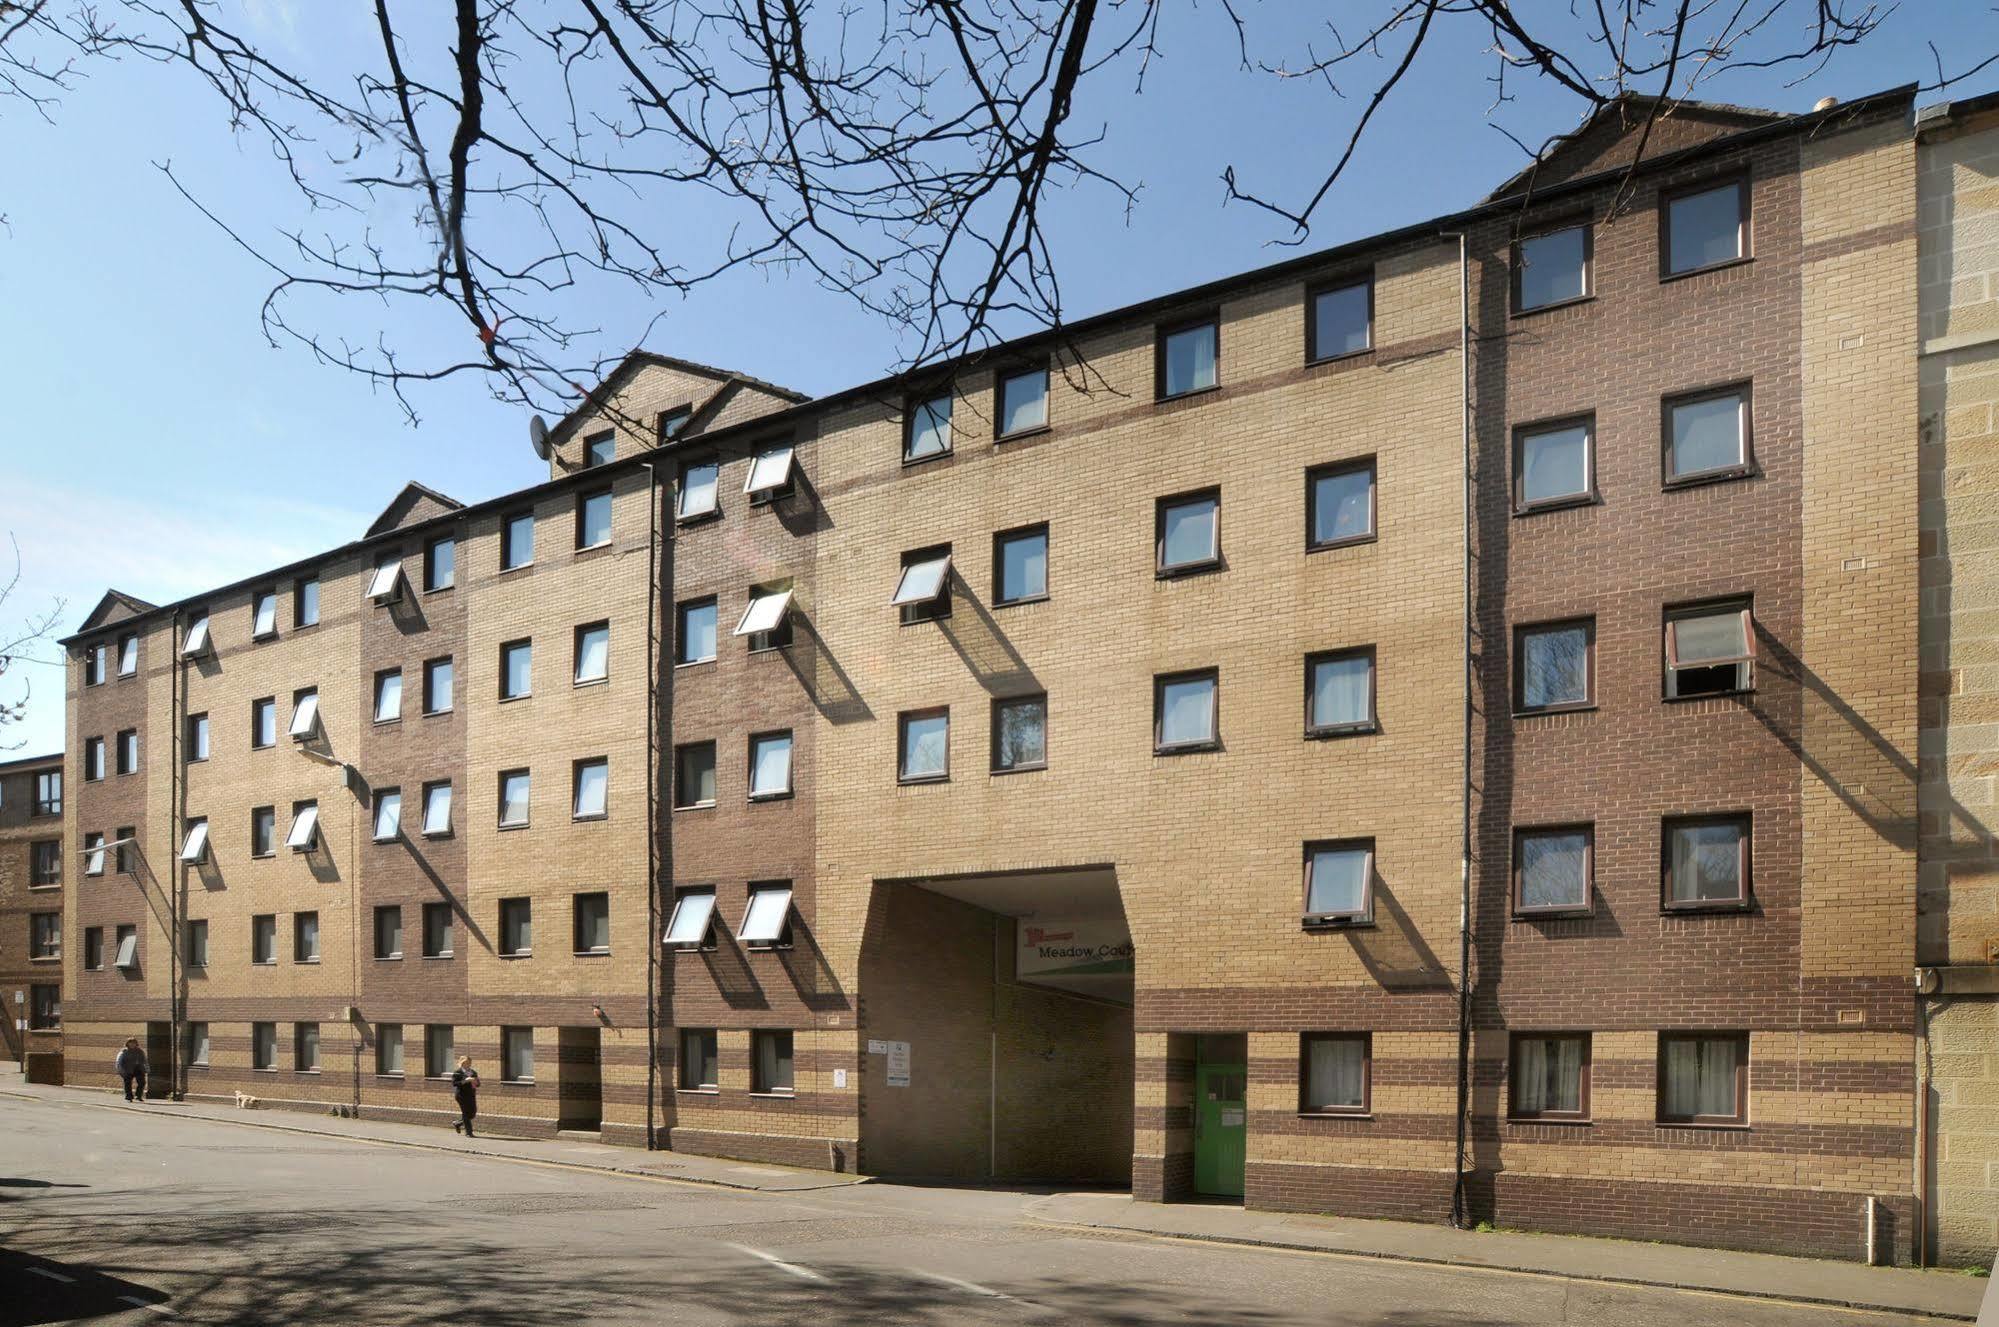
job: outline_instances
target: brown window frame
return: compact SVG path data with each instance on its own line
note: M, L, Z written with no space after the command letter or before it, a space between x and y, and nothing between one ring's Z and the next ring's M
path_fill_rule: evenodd
M105 753L105 740L101 735L84 738L82 763L85 783L103 781L108 775Z
M1514 826L1512 838L1511 887L1511 909L1516 918L1583 916L1592 914L1596 895L1594 876L1594 822L1562 823ZM1584 836L1584 899L1579 903L1528 905L1524 900L1524 882L1521 868L1523 839L1538 836L1569 835L1578 833Z
M797 742L795 729L758 730L747 735L745 750L746 760L746 800L755 803L786 800L795 796L795 785ZM755 762L758 742L762 739L784 737L790 742L785 785L781 790L773 792L754 792Z
M277 914L273 912L251 915L250 962L253 966L275 966L278 962L278 947ZM260 946L266 933L268 937L268 949L260 952Z
M990 743L989 768L991 773L1001 775L1044 770L1048 767L1047 753L1048 735L1048 694L1044 691L993 697L990 707L989 734ZM1040 761L1029 763L1018 763L1002 766L999 761L1000 739L1000 712L1007 707L1030 703L1039 702L1043 723L1043 756Z
M600 431L580 439L579 470L600 469L613 463L616 459L616 430L613 428ZM609 456L598 460L594 455L594 451L601 443L610 442L611 452Z
M1756 461L1754 427L1754 390L1751 378L1661 396L1660 410L1661 466L1662 488L1668 491L1759 477L1761 472ZM1742 423L1742 458L1737 464L1675 475L1673 468L1673 412L1676 406L1740 396Z
M293 630L299 630L319 626L322 611L317 599L323 588L320 577L316 572L295 577L292 584L293 612ZM309 622L304 618L308 585L313 586L313 616Z
M524 637L504 641L500 644L496 683L497 700L503 703L532 697L534 693L532 680L533 660L533 637ZM508 692L510 653L520 647L528 650L529 676L527 689L517 692Z
M1749 1123L1748 1113L1750 1082L1750 1034L1746 1031L1674 1031L1661 1031L1658 1037L1656 1056L1655 1119L1657 1124L1693 1127L1747 1128ZM1736 1060L1734 1094L1735 1112L1729 1116L1707 1115L1676 1116L1666 1112L1667 1090L1667 1051L1670 1044L1683 1041L1725 1040L1736 1041L1739 1048Z
M608 755L575 758L572 762L571 796L572 822L594 822L607 820L609 813L609 760ZM604 810L580 814L575 810L584 768L601 764L604 768Z
M954 383L946 381L908 394L903 401L900 459L903 466L915 466L946 459L956 454L956 388ZM919 409L941 399L948 400L951 407L948 419L945 446L940 450L919 456L912 455L911 448Z
M533 566L535 562L535 546L538 524L535 509L531 506L502 513L499 519L499 572L503 574L522 570ZM515 551L512 547L512 532L517 522L525 518L529 524L528 548L526 558L510 561L510 555Z
M497 900L495 943L494 953L499 957L512 959L533 957L535 950L533 939L534 920L532 896L509 896ZM510 913L518 909L524 909L528 942L524 947L507 948Z
M455 957L456 931L456 909L451 901L432 901L423 903L419 915L419 956L425 959L450 959ZM432 918L440 915L444 916L443 938L448 944L436 948L432 947Z
M109 646L101 642L86 647L82 652L82 662L83 682L85 687L94 687L103 685L106 681Z
M63 934L62 923L63 913L59 910L38 910L29 913L29 932L28 957L30 962L58 962L63 956Z
M1370 354L1376 349L1376 283L1374 270L1370 268L1364 272L1340 274L1309 283L1304 293L1304 334L1305 362L1308 366L1337 362ZM1320 354L1317 342L1316 303L1321 296L1348 289L1365 285L1367 292L1366 343L1361 349L1325 355Z
M752 1078L751 1094L780 1097L792 1097L796 1095L797 1049L795 1030L788 1028L765 1028L751 1030L750 1062ZM781 1037L787 1039L787 1058L792 1062L792 1086L781 1086L762 1082L759 1076L760 1062L758 1052L760 1040Z
M1514 716L1527 716L1592 710L1598 707L1598 688L1596 648L1596 620L1593 615L1529 623L1515 624L1513 628L1513 652L1512 703ZM1581 627L1585 634L1585 698L1580 701L1566 701L1548 705L1530 706L1525 701L1526 670L1524 656L1525 639L1533 634L1571 629Z
M1755 255L1751 174L1746 167L1711 175L1660 191L1657 202L1659 280L1664 283L1749 262ZM1720 189L1731 185L1737 188L1740 252L1731 258L1675 272L1671 267L1670 234L1671 206L1675 201Z
M139 732L136 727L118 730L114 737L114 770L117 775L123 776L137 773L139 768ZM128 738L129 742L129 760L128 755Z
M719 454L705 450L682 458L676 468L672 502L673 519L678 526L689 526L721 519L723 515L723 487L721 479L723 460ZM686 491L688 475L693 469L713 466L716 472L714 505L709 510L682 515L682 498Z
M323 947L319 933L319 912L315 909L294 911L293 916L293 964L318 964L322 962ZM302 943L306 939L307 919L311 919L311 931L312 947L311 952L306 952Z
M1216 307L1172 321L1154 324L1154 403L1190 399L1219 391L1222 385L1221 365L1222 353L1222 321L1220 309ZM1168 339L1183 332L1210 325L1214 328L1214 356L1215 382L1211 385L1169 395L1166 391L1166 344Z
M922 785L949 782L951 777L951 706L944 705L902 711L897 714L896 777L898 785ZM946 721L944 769L941 773L905 777L908 725L913 720L935 717L941 715Z
M1506 1073L1507 1081L1507 1120L1517 1122L1550 1123L1583 1123L1592 1119L1591 1096L1593 1057L1593 1035L1587 1031L1515 1031L1509 1033ZM1518 1104L1519 1076L1517 1054L1519 1043L1528 1039L1551 1041L1580 1041L1582 1046L1578 1090L1578 1109L1574 1111L1551 1110L1525 1111Z
M1297 1115L1318 1118L1349 1118L1372 1115L1372 1032L1301 1032L1299 1042ZM1357 1107L1312 1105L1308 1098L1310 1058L1310 1047L1317 1042L1343 1042L1358 1041L1362 1048L1362 1084L1361 1103Z
M713 738L674 744L673 785L670 800L670 809L676 811L714 808L719 802L719 772L717 743ZM685 781L683 764L686 753L704 747L708 749L711 772L717 783L716 796L705 800L687 801L680 800L682 787Z
M455 533L443 533L426 539L423 548L423 594L441 593L453 589L457 585L458 549L459 541ZM436 583L438 571L438 550L447 544L451 550L451 579L443 584Z
M1377 456L1370 456L1324 463L1310 467L1305 472L1304 530L1306 552L1314 552L1362 545L1378 541L1379 474ZM1362 471L1368 472L1370 478L1369 491L1368 527L1364 534L1319 541L1315 536L1316 486L1319 480Z
M104 926L84 927L82 934L82 948L81 969L85 971L101 971L105 969L104 951Z
M39 839L29 843L29 889L58 889L63 884L63 862L60 839ZM52 870L45 869L50 862L54 865Z
M947 566L936 596L928 600L902 604L898 607L899 625L904 627L948 619L952 616L954 595L953 584L957 573L952 544L945 543L905 551L900 556L898 567L898 583L911 566L941 558L953 559Z
M1222 548L1221 516L1222 488L1217 484L1155 498L1155 579L1173 579L1223 570L1226 566ZM1165 562L1166 518L1169 508L1212 500L1214 507L1214 526L1213 553L1204 559L1167 566Z
M1758 656L1753 598L1749 596L1731 596L1725 598L1667 605L1662 610L1662 657L1661 697L1667 704L1751 694L1756 690ZM1681 666L1678 660L1676 622L1684 618L1715 615L1737 609L1743 615L1746 655L1733 659L1686 666L1692 668L1747 667L1747 675L1742 685L1725 690L1686 695L1675 694L1671 686Z
M1307 930L1364 928L1374 926L1375 879L1378 873L1377 840L1371 836L1340 839L1306 840L1301 846L1301 920ZM1313 856L1318 852L1356 850L1366 852L1362 904L1358 911L1341 913L1316 913L1310 910Z
M1664 913L1745 912L1751 910L1754 901L1752 869L1753 863L1754 813L1745 811L1668 815L1661 818L1660 907ZM1739 889L1737 898L1731 899L1675 901L1671 895L1671 847L1674 828L1719 824L1739 824L1741 831L1737 850Z
M1591 411L1564 416L1523 422L1512 426L1510 451L1511 481L1510 488L1513 514L1520 516L1601 503L1598 485L1597 445L1598 435L1595 412ZM1527 438L1564 431L1580 426L1586 431L1586 483L1582 491L1531 501L1524 494L1524 444Z
M719 659L719 649L722 636L720 631L719 596L711 594L677 601L674 606L673 666L677 668L713 663ZM698 658L684 658L688 636L685 624L689 611L709 606L715 610L715 645L712 654Z
M573 551L580 553L615 547L615 510L614 487L610 483L576 491L574 503ZM612 502L611 521L606 539L598 543L587 544L583 543L585 513L590 501L601 496Z
M31 816L36 817L61 816L63 808L63 772L59 769L37 772L34 799Z
M612 954L612 946L608 938L603 947L587 947L582 943L584 939L584 910L587 902L602 899L607 933L610 925L611 909L611 896L609 890L585 890L572 893L572 956L602 956Z
M32 983L29 987L29 1003L28 1020L30 1032L49 1032L61 1030L62 1025L62 1004L61 987L59 983Z
M275 805L255 806L251 810L250 856L254 859L271 858L276 856ZM264 824L264 843L260 849L258 842L260 819Z
M1052 428L1050 407L1052 403L1052 373L1049 361L1045 358L1037 363L1022 362L1001 366L994 374L993 399L993 438L996 442L1024 438L1047 432ZM1025 427L1010 432L1004 430L1005 408L1005 389L1008 383L1034 375L1042 376L1043 382L1044 417L1042 424Z
M1594 217L1587 212L1549 219L1522 230L1511 240L1509 247L1509 312L1512 317L1524 317L1588 302L1596 298L1594 255ZM1527 242L1579 228L1583 231L1583 294L1530 307L1523 307L1521 291L1522 248Z
M675 1047L676 1055L675 1078L679 1091L713 1094L719 1092L719 1029L712 1027L680 1027ZM716 1082L700 1081L700 1076L689 1072L689 1058L685 1052L688 1037L705 1037L706 1043L703 1049L703 1059L714 1066Z
M690 400L658 412L655 423L655 430L660 446L675 440L684 434L687 425L692 423L696 410L695 403ZM675 419L681 420L678 428L673 427Z
M1372 734L1379 731L1378 698L1378 667L1375 645L1368 645L1313 652L1304 657L1303 675L1304 693L1304 734L1307 739L1320 740ZM1368 661L1368 679L1367 716L1364 721L1342 724L1315 724L1313 717L1314 688L1313 671L1317 664L1364 656Z
M994 532L993 541L993 604L995 608L1048 601L1053 596L1048 586L1052 572L1052 543L1049 523L1045 521ZM1040 594L1011 598L1004 597L1004 563L1003 548L1008 542L1026 538L1037 534L1042 538L1044 549L1044 588Z
M136 827L119 827L113 831L113 839L120 843L113 851L113 870L118 875L133 875L134 849L136 842Z
M531 767L511 767L497 772L495 788L496 792L496 828L502 830L520 829L530 825L533 781ZM526 775L529 782L529 802L528 815L519 821L507 821L505 817L507 780L516 775Z
M250 636L253 643L277 639L280 633L278 622L279 590L276 585L266 585L253 590L250 595L249 604L252 618ZM271 604L271 625L268 630L259 631L256 625L262 601L268 598Z
M1219 666L1155 674L1153 680L1153 755L1174 755L1193 752L1220 750L1221 746L1219 719ZM1210 737L1198 741L1167 744L1162 741L1164 690L1168 684L1204 678L1212 682L1210 714Z

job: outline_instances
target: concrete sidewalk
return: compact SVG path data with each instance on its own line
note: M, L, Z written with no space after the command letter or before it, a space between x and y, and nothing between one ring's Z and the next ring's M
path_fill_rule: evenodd
M868 1182L866 1177L608 1145L567 1137L536 1139L487 1135L468 1140L444 1128L267 1108L245 1110L202 1103L176 1103L160 1099L132 1105L111 1092L25 1084L17 1075L0 1079L0 1094L94 1109L197 1119L288 1132L576 1167L592 1170L766 1192L792 1192L844 1187Z
M1238 1206L1146 1203L1115 1193L1061 1193L1036 1200L1026 1208L1032 1218L1049 1223L1235 1244L1536 1273L1560 1277L1685 1289L1975 1321L1989 1282L1954 1272L1862 1266L1858 1264L1660 1244L1570 1236L1460 1231L1437 1225L1248 1211Z

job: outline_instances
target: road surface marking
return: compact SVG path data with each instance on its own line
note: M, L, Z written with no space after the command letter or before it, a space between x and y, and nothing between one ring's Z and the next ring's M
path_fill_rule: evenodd
M815 1281L825 1281L829 1278L816 1271L781 1259L773 1254L738 1244L726 1245L800 1278Z
M919 1277L935 1282L954 1287L976 1295L1001 1299L1010 1299L1008 1295L976 1283L920 1269L910 1268L909 1270Z
M171 1316L172 1310L164 1305L148 1302L133 1296L119 1296L120 1300L136 1307L164 1315Z
M75 1278L55 1271L39 1267L29 1267L27 1270L35 1274L59 1283L74 1284Z

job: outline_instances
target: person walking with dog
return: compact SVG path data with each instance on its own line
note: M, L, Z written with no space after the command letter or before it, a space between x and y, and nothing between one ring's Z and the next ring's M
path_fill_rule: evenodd
M459 1132L469 1138L474 1136L474 1122L477 1112L477 1090L481 1082L469 1056L460 1056L457 1062L457 1068L452 1077L453 1090L462 1118L454 1123L454 1131Z
M148 1067L147 1057L137 1038L129 1038L116 1057L115 1069L123 1084L126 1101L143 1103L145 1099Z

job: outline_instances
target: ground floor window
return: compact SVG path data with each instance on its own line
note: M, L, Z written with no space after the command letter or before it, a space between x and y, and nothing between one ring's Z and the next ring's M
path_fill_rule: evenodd
M398 1024L381 1024L376 1027L376 1074L388 1076L401 1076L404 1072L404 1028Z
M1364 1033L1307 1033L1301 1037L1300 1114L1359 1114L1368 1112L1370 1104L1371 1037Z
M257 1022L252 1024L252 1068L258 1070L275 1070L277 1053L276 1026L275 1022Z
M320 1025L316 1022L300 1022L295 1025L295 1068L300 1072L317 1072L320 1068L319 1041Z
M435 1078L448 1077L453 1070L453 1052L454 1028L449 1025L427 1025L425 1029L425 1058L424 1071L426 1076Z
M60 986L56 984L37 984L30 987L30 1008L29 1021L31 1030L55 1030L61 1027L61 1009Z
M1659 1054L1658 1118L1663 1123L1738 1125L1747 1124L1748 1062L1748 1037L1745 1032L1661 1034Z
M209 1032L207 1022L188 1022L185 1032L187 1062L192 1066L206 1066L209 1062Z
M794 1090L794 1033L790 1030L760 1030L752 1033L752 1092L790 1095Z
M717 1033L715 1029L701 1029L685 1028L680 1033L680 1046L679 1085L684 1090L715 1090L718 1085L717 1048Z
M1509 1116L1518 1119L1587 1119L1590 1054L1589 1034L1515 1033L1512 1038L1509 1078Z
M512 1082L532 1082L534 1078L534 1058L533 1029L529 1027L508 1027L502 1029L502 1080Z

